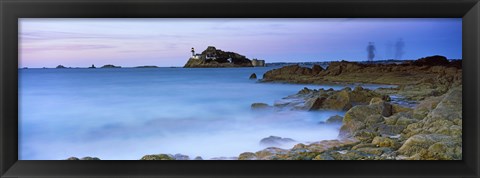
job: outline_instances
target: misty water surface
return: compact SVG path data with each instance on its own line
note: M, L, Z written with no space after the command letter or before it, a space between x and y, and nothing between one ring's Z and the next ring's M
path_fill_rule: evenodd
M311 112L301 111L257 112L250 110L250 105L255 102L267 103L271 105L277 100L296 93L304 87L341 89L346 86L299 85L274 83L260 83L247 78L254 72L259 78L272 67L263 68L218 68L212 69L150 68L94 69L23 69L19 71L19 160L52 160L65 159L72 156L78 157L93 156L103 159L123 160L138 159L147 154L157 154L162 153L173 154L180 153L192 157L201 156L205 159L223 156L227 157L236 156L243 152L253 152L263 149L258 143L261 139L272 135L291 138L303 143L337 138L339 126L325 126L318 123L336 114L343 115L345 112ZM280 146L289 149L296 143ZM370 85L366 88L374 88L379 86Z

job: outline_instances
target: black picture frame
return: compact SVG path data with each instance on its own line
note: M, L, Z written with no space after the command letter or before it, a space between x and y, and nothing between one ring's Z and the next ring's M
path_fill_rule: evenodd
M0 177L174 177L479 177L479 110L480 42L480 4L478 0L309 0L222 0L139 0L25 0L0 0L1 33L0 88ZM459 161L107 161L18 161L18 18L48 18L159 18L166 17L173 18L310 18L314 17L403 18L463 18L463 160ZM214 10L204 11L205 7Z

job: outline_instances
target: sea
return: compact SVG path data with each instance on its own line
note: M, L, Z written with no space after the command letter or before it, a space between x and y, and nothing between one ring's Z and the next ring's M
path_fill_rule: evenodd
M296 141L278 146L287 149L299 143L308 143L337 138L340 125L319 124L332 116L346 114L341 111L302 111L289 109L260 111L251 109L251 103L266 103L271 105L285 97L295 94L306 86L311 89L330 88L337 90L355 85L318 85L271 83L264 83L248 78L254 72L260 80L265 72L276 67L236 68L175 68L160 68L54 69L19 69L19 160L62 160L71 157L97 157L103 160L137 160L148 154L183 154L193 158L197 156L207 159L232 158L244 152L255 152L267 147L258 143L264 137L275 136L294 139ZM381 85L363 85L363 87L373 89L387 86Z

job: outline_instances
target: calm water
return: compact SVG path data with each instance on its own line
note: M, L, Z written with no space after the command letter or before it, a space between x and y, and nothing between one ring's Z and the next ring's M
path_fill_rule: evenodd
M258 144L261 139L272 135L291 138L303 143L337 138L339 126L323 126L317 123L335 114L343 115L343 112L307 112L303 111L255 112L250 109L250 105L255 102L263 102L271 105L277 100L297 92L306 86L313 89L324 88L340 89L346 86L327 86L260 83L247 78L254 72L259 77L272 68L231 68L201 69L167 68L125 68L121 69L35 69L19 70L20 81L19 86L19 160L50 160L65 159L72 156L80 157L89 156L117 160L140 159L143 155L164 153L171 154L182 153L192 157L201 156L205 159L223 156L237 156L241 153L249 151L254 152L264 148ZM295 143L281 146L288 149ZM370 85L366 88L374 88L379 86Z

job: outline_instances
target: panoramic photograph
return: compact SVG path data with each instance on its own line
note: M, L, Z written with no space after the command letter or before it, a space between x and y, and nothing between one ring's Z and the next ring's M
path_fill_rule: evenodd
M18 160L462 160L462 18L128 18L19 18L18 102Z

